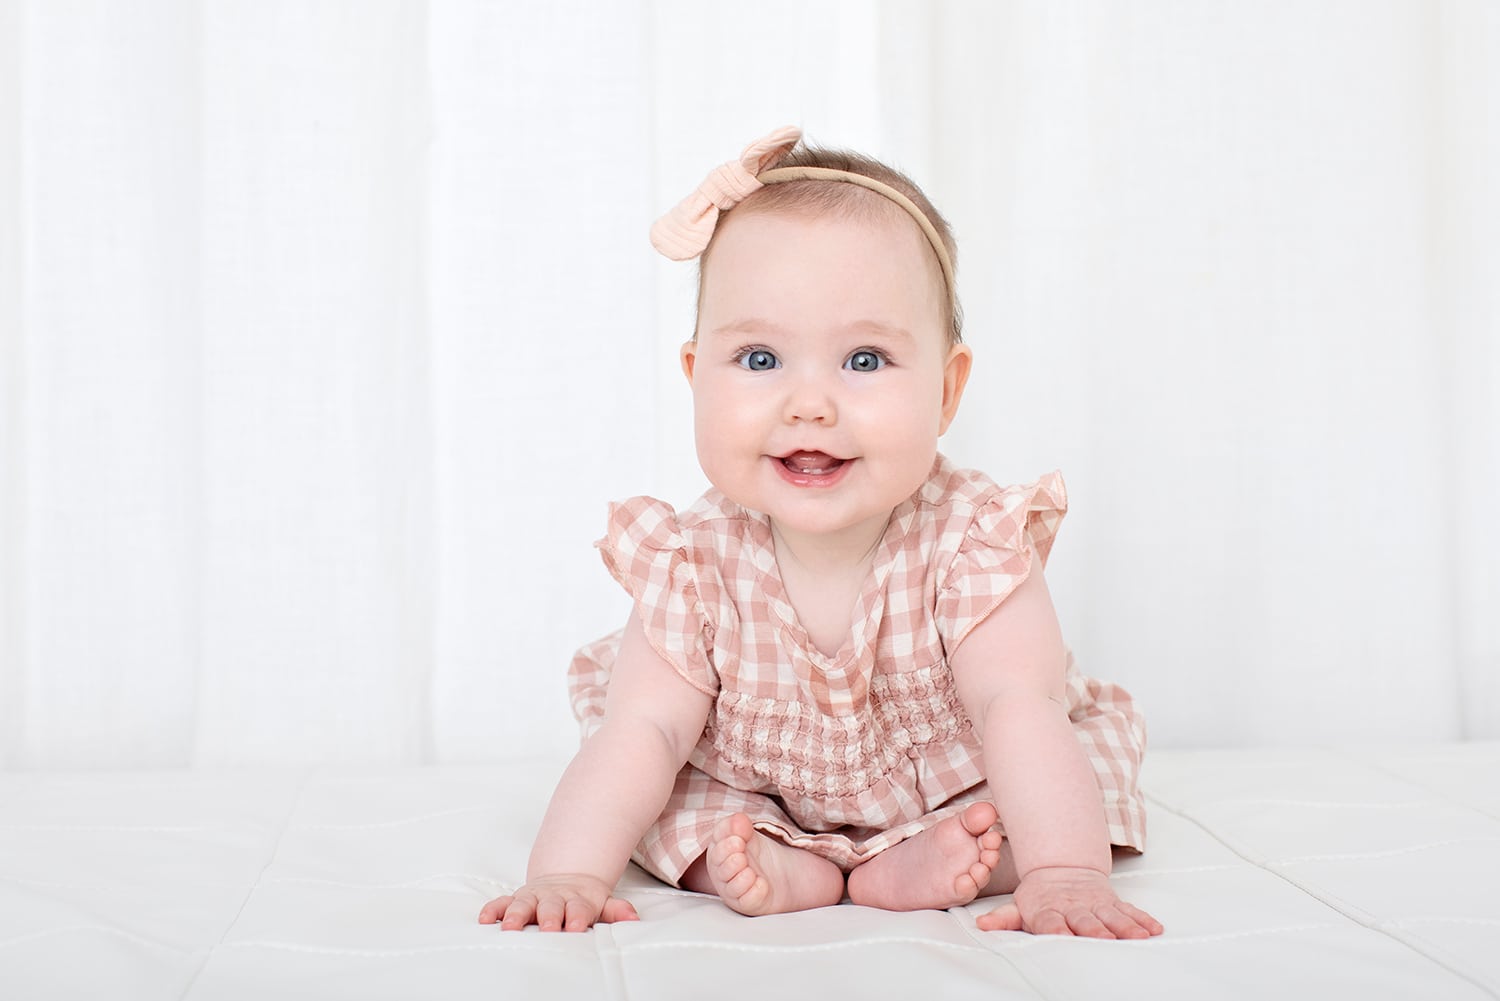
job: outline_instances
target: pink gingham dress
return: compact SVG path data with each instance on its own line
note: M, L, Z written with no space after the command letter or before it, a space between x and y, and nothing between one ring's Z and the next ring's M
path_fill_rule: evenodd
M641 841L632 857L647 870L673 886L709 844L715 823L736 810L748 813L756 829L832 860L846 871L988 795L978 735L959 702L946 655L1027 577L1035 560L1045 562L1066 506L1065 484L1055 472L1028 486L999 487L981 473L956 468L940 456L927 482L892 514L853 616L852 634L835 657L822 655L803 630L780 582L768 520L711 490L680 515L662 501L640 496L611 507L607 535L597 544L610 571L632 596L649 642L690 685L715 698L702 736L679 775L665 810ZM1069 654L1066 704L1077 735L1094 767L1113 843L1139 851L1144 847L1144 809L1136 783L1145 742L1144 724L1124 689L1081 676ZM617 632L580 650L568 671L572 701L585 739L602 723L609 677L622 634Z

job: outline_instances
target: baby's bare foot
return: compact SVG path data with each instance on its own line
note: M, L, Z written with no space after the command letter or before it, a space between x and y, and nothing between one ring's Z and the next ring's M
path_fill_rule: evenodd
M983 802L970 805L959 815L951 817L885 851L855 869L848 877L848 893L854 903L894 910L941 909L968 903L985 887L1001 857L1002 834L992 828L998 817L992 804Z
M732 909L747 915L773 914L835 904L843 898L844 876L833 862L803 850L794 848L754 830L748 815L737 813L720 821L714 831L714 841L703 855L704 873L712 888Z

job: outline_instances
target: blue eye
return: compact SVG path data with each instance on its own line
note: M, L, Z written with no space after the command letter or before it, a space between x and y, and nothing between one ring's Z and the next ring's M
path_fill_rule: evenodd
M740 353L736 360L740 366L752 371L768 371L780 367L780 361L772 352L762 349L750 349Z
M887 359L878 352L870 350L860 350L853 353L845 363L845 368L858 372L873 372L887 365Z

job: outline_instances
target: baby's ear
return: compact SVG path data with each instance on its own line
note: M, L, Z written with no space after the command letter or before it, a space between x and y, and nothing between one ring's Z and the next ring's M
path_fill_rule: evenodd
M959 343L952 347L945 365L942 407L942 415L939 434L945 433L955 416L970 373L972 362L972 351L967 345Z
M691 339L682 345L680 352L680 358L683 371L690 385L692 384L696 354L696 339Z

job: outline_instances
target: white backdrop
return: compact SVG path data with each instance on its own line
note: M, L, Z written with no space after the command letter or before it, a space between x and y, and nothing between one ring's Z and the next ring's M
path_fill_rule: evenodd
M572 649L623 622L628 606L592 552L609 498L647 492L683 505L701 490L675 348L690 330L691 268L655 259L644 237L650 220L750 139L782 123L888 158L912 172L954 223L975 374L946 452L1010 481L1062 468L1074 502L1048 572L1070 640L1087 671L1125 683L1145 706L1156 746L1500 737L1500 343L1500 68L1500 6L1480 0L806 3L235 0L0 0L0 765L11 767L452 761L573 745L562 675Z

